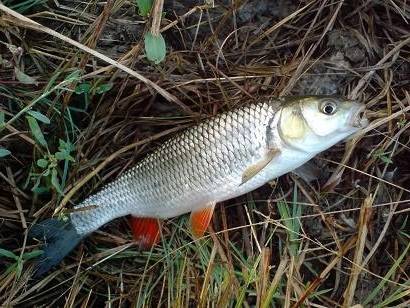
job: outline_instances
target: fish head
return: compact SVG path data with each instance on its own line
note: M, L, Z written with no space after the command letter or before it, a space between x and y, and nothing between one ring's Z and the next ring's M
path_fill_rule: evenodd
M368 125L368 121L365 114L366 106L358 102L335 96L307 96L305 97L296 97L286 100L284 105L281 111L278 126L280 136L284 143L301 149L307 152L317 153L322 151L345 139Z

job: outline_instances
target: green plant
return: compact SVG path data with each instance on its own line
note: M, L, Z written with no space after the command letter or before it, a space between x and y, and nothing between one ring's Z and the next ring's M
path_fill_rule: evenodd
M137 6L139 10L139 15L143 17L148 17L151 12L153 17L151 29L144 35L144 40L145 52L148 59L156 64L158 64L164 60L166 55L166 44L164 39L160 31L160 24L161 18L163 14L162 9L162 5L157 6L152 10L154 0L136 0Z
M408 243L406 247L398 258L398 259L394 261L391 267L380 282L364 300L363 304L367 306L371 302L373 301L376 296L380 293L390 279L396 272L400 267L402 262L407 255L410 248L410 243ZM403 292L403 288L400 287L394 291L390 296L387 296L383 304L380 304L376 307L386 307L392 302L401 298L404 297L406 292ZM408 293L408 288L407 291Z
M391 164L393 163L392 159L387 155L390 153L385 152L381 149L377 149L373 154L374 157L381 160L383 162L387 164Z
M407 122L406 118L402 118L398 120L397 123L398 128L403 128L407 123Z
M5 258L10 259L15 262L13 262L7 266L5 273L6 274L8 274L14 271L16 276L18 279L21 275L23 268L24 262L25 262L31 259L34 259L42 254L44 252L41 250L34 250L30 252L23 253L22 255L18 256L11 251L4 249L0 248L0 259L1 257Z
M136 0L137 8L138 6L139 15L143 17L147 17L150 13L152 8L153 2L153 0Z
M278 202L277 207L278 205L279 212L287 233L287 237L289 245L289 252L291 256L297 256L298 254L300 242L299 237L301 226L300 219L302 211L302 207L297 200L297 186L295 185L293 193L292 208L290 211L287 202L282 200Z
M39 173L32 173L32 178L35 179L35 183L32 189L35 192L39 193L49 191L51 187L54 187L59 194L63 194L64 180L60 178L59 174L58 169L59 162L64 162L68 167L68 162L75 162L74 158L69 154L74 150L74 146L68 141L64 141L60 139L59 144L58 151L53 154L48 153L41 158L37 160L36 165L43 170ZM45 183L42 187L40 185L43 178L45 179Z
M96 83L93 85L89 82L84 82L79 84L75 87L75 88L74 92L78 95L84 95L85 109L88 108L91 96L95 95L96 94L102 94L109 91L113 86L113 84L111 83L106 83L100 84Z
M4 148L0 147L0 158L10 155L11 153L10 151Z
M0 148L0 158L2 158L11 154L11 152L5 148L1 147ZM5 123L5 116L4 112L0 111L0 130L4 127Z
M166 55L166 46L165 41L163 37L160 32L157 36L151 33L152 32L147 32L144 36L145 49L147 57L150 61L152 61L156 64L158 64L164 60Z
M23 1L19 0L3 0L4 5L8 6L9 7L14 10L18 11L20 13L24 13L29 10L38 6L42 6L48 1L46 0L27 0Z

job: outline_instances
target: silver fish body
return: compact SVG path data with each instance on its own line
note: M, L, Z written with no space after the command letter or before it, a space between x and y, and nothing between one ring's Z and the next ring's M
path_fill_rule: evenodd
M43 253L36 266L36 277L41 276L58 263L87 235L113 219L130 214L136 217L165 219L190 212L198 213L201 221L211 208L215 203L241 195L257 188L269 181L302 165L317 154L356 132L368 124L364 114L365 105L339 98L322 96L309 96L281 99L274 99L245 106L220 114L186 130L165 142L136 165L97 193L87 198L75 208L79 211L72 212L68 220L48 219L33 226L30 231L30 236L44 240ZM192 230L194 235L204 231L203 221L196 223L196 214L191 216ZM149 243L155 243L156 233L150 233ZM133 231L135 236L141 225L138 220ZM145 234L141 239L146 242L148 238Z
M302 165L328 146L320 147L316 149L308 149L289 144L280 129L280 124L284 101L275 99L269 101L245 106L216 116L197 125L168 140L152 153L148 155L135 166L99 192L83 201L77 208L95 206L88 210L71 213L71 221L79 234L88 234L115 218L130 214L141 217L169 218L200 209L211 202L218 202L238 196L251 191L271 180L293 170ZM262 159L270 149L280 149L280 154L258 173L248 181L243 183L243 171Z

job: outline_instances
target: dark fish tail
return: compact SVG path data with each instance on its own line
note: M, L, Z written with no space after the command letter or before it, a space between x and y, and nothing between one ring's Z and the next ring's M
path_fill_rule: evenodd
M43 254L39 259L36 268L34 277L40 277L61 261L69 252L75 248L82 238L77 232L70 220L64 221L55 218L51 218L34 225L30 230L29 237L44 241L43 248Z

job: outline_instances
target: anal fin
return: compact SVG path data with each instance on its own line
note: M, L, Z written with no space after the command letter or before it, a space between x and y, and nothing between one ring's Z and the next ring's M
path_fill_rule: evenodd
M143 218L139 217L131 216L130 223L133 234L135 241L139 244L142 249L148 249L152 248L156 244L157 244L160 238L160 221L155 218Z
M196 211L191 212L190 220L191 230L194 237L199 238L203 236L205 232L208 227L213 215L214 209L216 203L214 202L210 202L200 209Z

